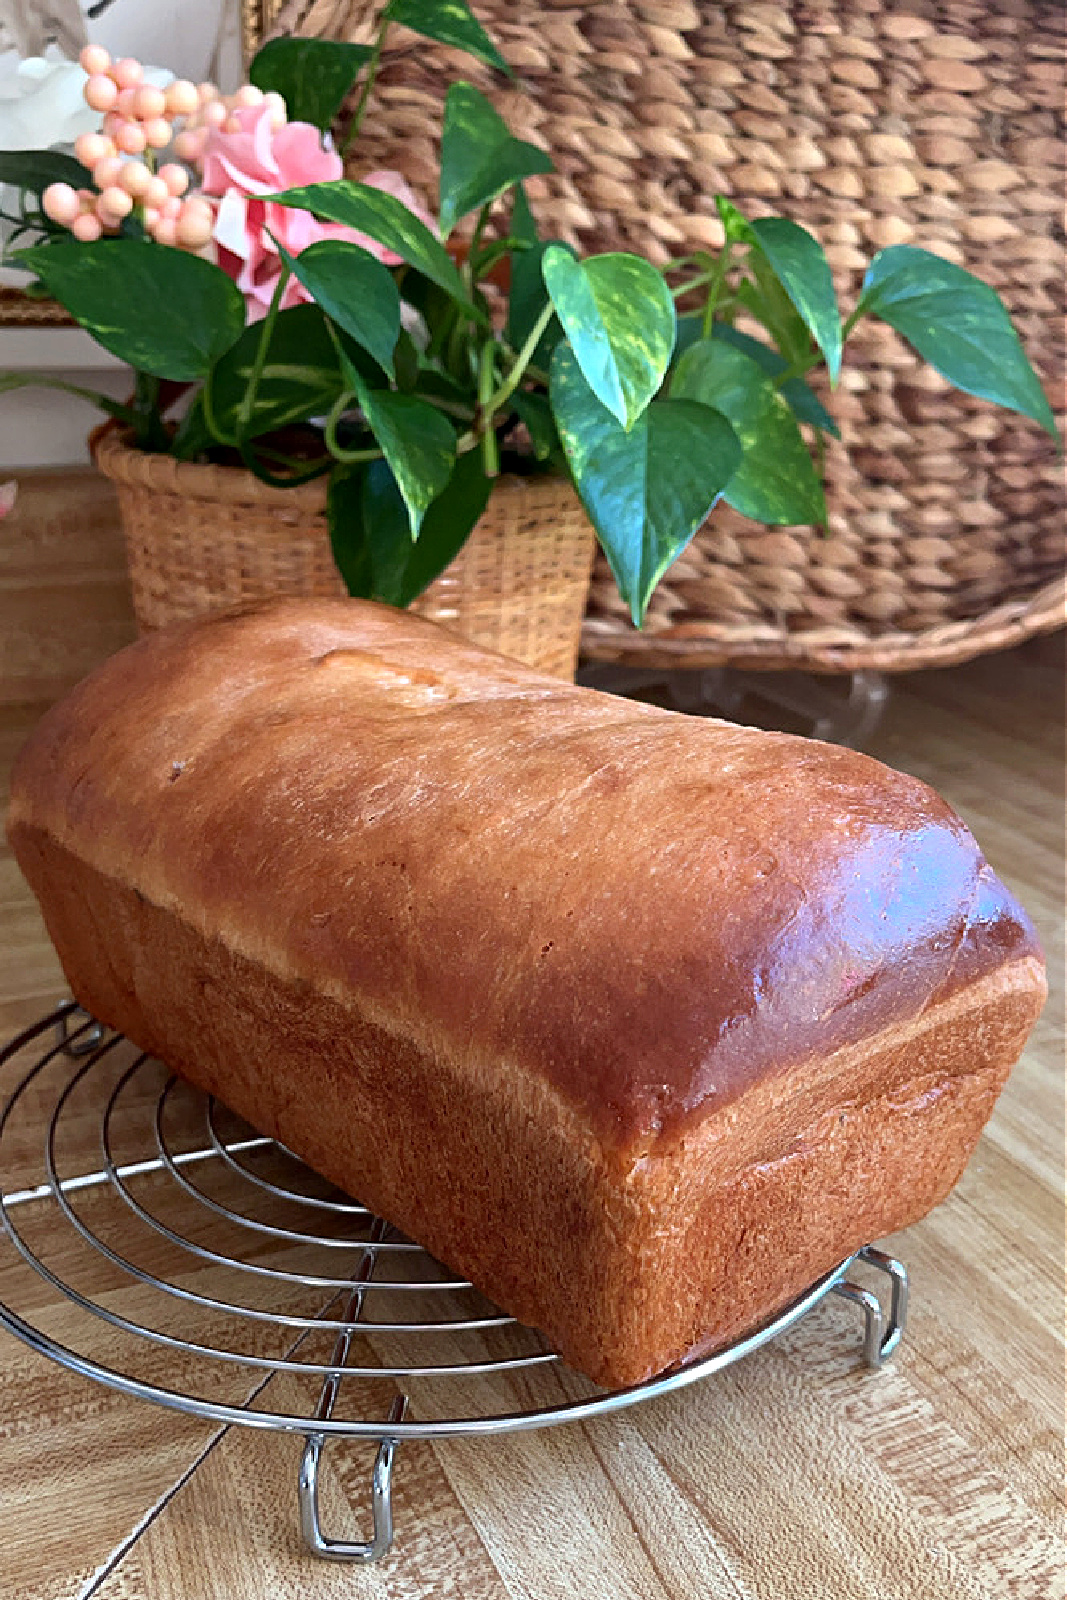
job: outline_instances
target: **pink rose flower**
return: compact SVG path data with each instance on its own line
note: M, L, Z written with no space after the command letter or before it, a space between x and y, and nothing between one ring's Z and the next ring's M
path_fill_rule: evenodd
M16 503L18 487L16 480L10 480L4 483L0 483L0 520L12 512Z
M274 238L294 257L320 239L342 239L361 246L387 265L399 265L401 258L374 240L344 225L320 222L308 212L266 201L260 197L288 188L332 181L343 177L342 160L335 150L324 148L320 131L308 123L295 122L273 127L271 106L263 104L235 112L241 131L212 130L204 150L202 192L218 201L214 231L218 263L244 293L249 323L266 315L282 268ZM366 174L361 181L392 194L431 229L436 229L432 218L400 173L382 170ZM311 299L297 279L290 279L282 298L282 309Z

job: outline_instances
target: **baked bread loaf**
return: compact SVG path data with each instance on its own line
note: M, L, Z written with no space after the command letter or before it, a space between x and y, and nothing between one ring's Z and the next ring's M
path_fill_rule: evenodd
M949 807L921 783L850 750L677 714L566 685L460 643L430 623L365 602L294 601L154 634L115 656L44 717L16 764L8 830L78 1001L414 1237L519 1319L540 1327L565 1359L609 1387L629 1384L757 1325L859 1245L922 1217L956 1182L1045 998L1044 966L1032 928Z

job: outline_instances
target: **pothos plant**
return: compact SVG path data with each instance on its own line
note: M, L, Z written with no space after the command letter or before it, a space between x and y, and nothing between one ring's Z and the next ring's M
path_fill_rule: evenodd
M16 231L36 236L11 256L103 346L135 369L135 394L125 406L94 395L143 450L241 465L268 483L288 485L326 476L329 529L336 560L351 592L406 605L450 562L469 535L501 470L569 473L637 625L659 580L720 499L759 524L823 524L827 513L819 465L834 420L807 380L819 366L836 386L848 338L863 316L881 318L957 388L1021 412L1055 434L1051 409L995 291L959 267L917 247L893 246L873 257L856 303L843 321L824 252L810 233L784 217L746 218L724 197L717 201L725 242L658 267L634 253L586 255L538 233L523 182L552 168L545 151L513 135L487 99L468 82L452 82L445 100L436 209L431 214L396 173L342 178L342 155L351 171L389 29L396 23L509 70L463 0L388 0L373 46L288 38L268 42L251 65L249 86L225 99L210 85L146 89L137 63L88 52L86 99L104 115L100 134L83 137L73 157L33 150L0 155L0 179L22 191ZM7 389L29 380L21 373L0 380Z

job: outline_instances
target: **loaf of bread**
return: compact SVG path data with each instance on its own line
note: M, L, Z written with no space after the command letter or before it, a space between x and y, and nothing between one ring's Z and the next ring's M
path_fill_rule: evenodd
M952 810L924 785L847 749L673 713L562 684L458 642L430 623L365 602L291 601L146 637L109 661L43 718L16 765L8 831L79 1002L404 1230L605 1386L624 1386L752 1329L861 1244L922 1217L956 1182L1045 998L1044 965L1032 928Z

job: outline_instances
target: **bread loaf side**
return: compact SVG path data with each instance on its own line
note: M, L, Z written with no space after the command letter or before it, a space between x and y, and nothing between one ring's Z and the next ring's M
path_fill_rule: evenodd
M423 620L357 601L291 601L207 623L168 629L120 652L44 718L17 763L7 829L79 1001L417 1239L603 1384L622 1386L733 1337L770 1315L856 1246L922 1216L956 1181L1044 999L1043 962L1029 921L992 874L963 824L929 788L851 751L634 704L561 684L462 644Z

